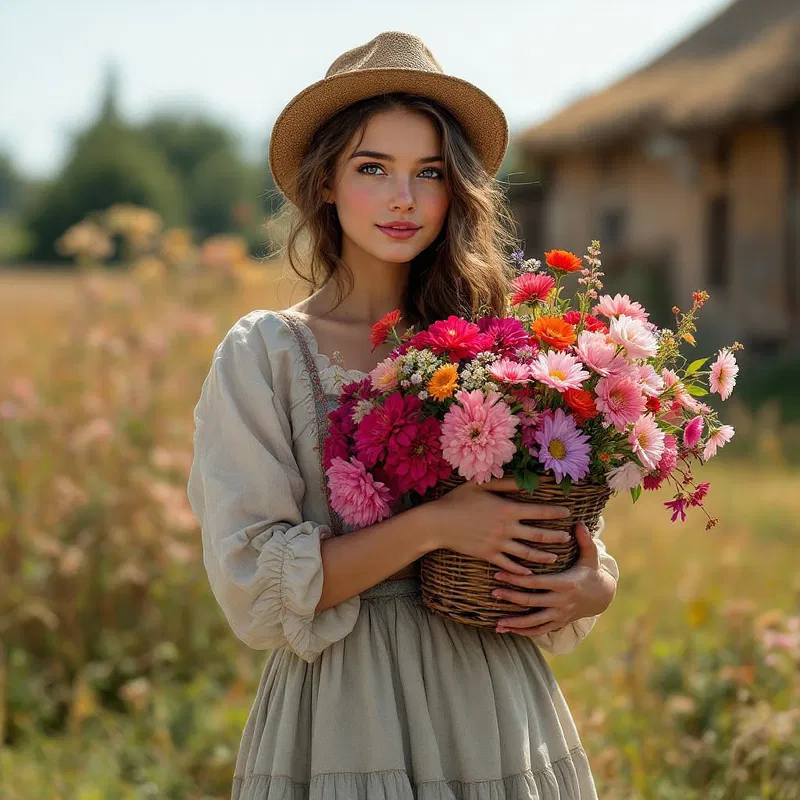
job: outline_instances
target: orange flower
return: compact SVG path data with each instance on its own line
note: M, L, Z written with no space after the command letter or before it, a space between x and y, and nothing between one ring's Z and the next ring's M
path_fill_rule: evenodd
M378 346L387 341L389 332L392 328L396 327L400 319L400 312L398 308L393 311L388 313L372 326L371 333L371 342L373 351Z
M551 250L545 254L545 260L547 265L554 269L569 273L579 271L582 267L582 258L568 251L562 250Z
M427 386L427 390L431 396L440 401L452 396L454 390L456 386L458 369L456 364L447 364L437 369L429 381Z
M574 327L559 317L545 316L537 318L532 326L532 332L538 339L556 349L565 349L576 341L577 338Z
M595 398L593 392L587 390L570 388L565 391L564 398L568 406L572 411L577 423L581 423L585 421L593 418L599 414L595 404Z

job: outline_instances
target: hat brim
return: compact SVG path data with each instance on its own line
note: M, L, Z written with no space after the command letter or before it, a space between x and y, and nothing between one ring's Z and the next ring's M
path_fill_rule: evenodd
M509 130L504 112L491 97L473 84L457 77L423 70L399 68L359 69L358 70L321 79L298 93L285 107L274 124L269 147L269 166L277 186L290 201L295 202L293 182L315 129L333 114L358 100L391 92L407 92L432 98L448 108L461 125L468 139L488 173L494 177L500 168L508 146Z

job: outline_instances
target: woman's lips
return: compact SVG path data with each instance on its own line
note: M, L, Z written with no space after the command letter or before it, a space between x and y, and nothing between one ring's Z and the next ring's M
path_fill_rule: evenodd
M419 228L409 229L383 227L377 224L377 227L389 237L395 239L410 239L414 234L418 232Z

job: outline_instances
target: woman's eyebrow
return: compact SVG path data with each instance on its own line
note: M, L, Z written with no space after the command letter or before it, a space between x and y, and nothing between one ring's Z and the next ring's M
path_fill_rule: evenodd
M362 156L369 157L393 162L396 160L393 156L375 151L367 150L359 150L351 155L350 159ZM418 159L420 163L429 163L443 160L441 156L430 156Z

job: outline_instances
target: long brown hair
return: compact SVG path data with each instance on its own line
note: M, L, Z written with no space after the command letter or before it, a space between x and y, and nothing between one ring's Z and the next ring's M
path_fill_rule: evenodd
M446 219L439 236L410 263L405 312L410 322L424 326L453 314L473 319L485 314L504 315L511 270L507 251L518 249L513 216L501 186L486 172L467 140L459 123L445 107L426 97L404 93L387 93L351 104L327 120L314 134L296 178L297 205L286 203L276 219L288 229L286 243L278 254L287 257L293 271L311 286L310 294L332 278L337 284L337 308L353 285L353 275L341 258L342 231L334 205L325 201L322 188L333 185L339 156L355 132L364 133L368 120L376 113L396 109L407 109L425 114L436 125L441 137L445 180L451 198ZM308 250L302 267L301 249Z

